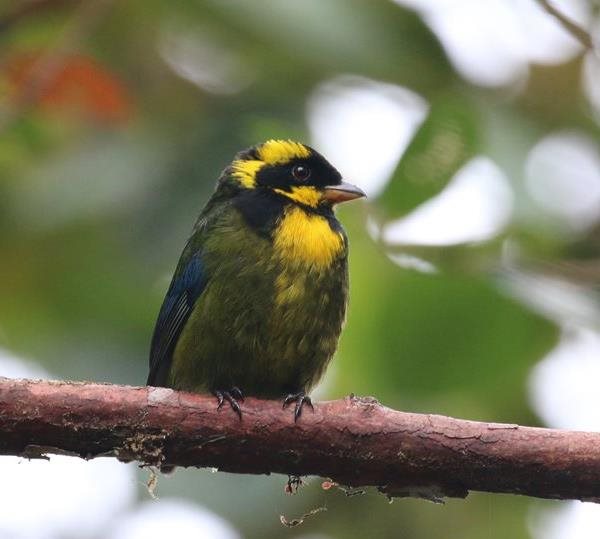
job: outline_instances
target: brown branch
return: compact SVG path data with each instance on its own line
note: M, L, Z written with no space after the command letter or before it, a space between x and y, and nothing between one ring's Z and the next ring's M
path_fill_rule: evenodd
M537 0L541 8L557 20L562 27L582 44L587 50L592 50L594 46L592 37L588 31L587 31L561 12L561 11L551 4L550 0Z
M244 402L242 421L226 406L217 412L214 398L158 388L142 388L97 384L0 379L0 454L35 458L50 453L70 454L86 458L114 456L123 461L135 460L147 465L167 465L213 467L230 472L259 474L278 473L297 475L320 475L347 486L375 486L390 496L418 496L438 500L445 496L465 497L469 490L521 494L546 498L600 501L600 433L576 432L459 420L441 416L398 412L382 406L373 399L348 397L342 400L317 403L313 414L308 408L295 425L290 410L282 410L280 402L248 399Z

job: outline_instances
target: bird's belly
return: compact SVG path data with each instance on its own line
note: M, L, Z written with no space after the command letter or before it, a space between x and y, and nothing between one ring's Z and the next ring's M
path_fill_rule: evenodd
M288 392L307 390L318 380L335 351L343 323L346 301L346 269L344 260L324 272L297 267L271 272L257 266L256 272L247 271L243 279L226 279L208 287L191 316L175 351L172 382L174 387L195 391L204 391L238 386L245 394L269 397L276 397Z
M264 371L277 378L277 385L285 387L285 391L294 391L310 388L320 377L336 349L344 318L346 303L346 275L345 260L328 268L319 270L294 267L282 271L275 280L273 306L267 330Z

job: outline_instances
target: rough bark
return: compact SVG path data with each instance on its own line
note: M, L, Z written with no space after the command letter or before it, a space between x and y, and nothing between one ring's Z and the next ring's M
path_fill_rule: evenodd
M291 410L282 410L280 402L245 399L242 421L226 406L217 411L214 397L177 392L168 389L79 383L0 379L0 454L33 458L52 453L69 454L88 459L100 456L113 456L124 461L134 460L146 465L166 465L212 467L228 472L262 474L320 475L347 486L374 486L390 496L420 496L437 501L445 497L465 497L469 490L521 494L545 498L600 500L600 433L576 432L459 420L448 417L400 412L381 406L375 399L351 397L336 401L316 403L314 413L306 407L298 423L294 423Z

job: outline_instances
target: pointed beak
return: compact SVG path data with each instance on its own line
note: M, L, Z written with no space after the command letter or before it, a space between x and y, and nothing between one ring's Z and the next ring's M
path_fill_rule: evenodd
M353 200L359 198L366 197L366 194L361 189L354 185L347 183L343 183L336 185L328 186L324 188L324 199L334 204Z

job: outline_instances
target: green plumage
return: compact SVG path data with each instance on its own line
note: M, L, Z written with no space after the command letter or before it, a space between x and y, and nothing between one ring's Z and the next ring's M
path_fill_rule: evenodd
M288 162L263 165L256 177L256 184L249 187L240 184L231 167L224 171L216 191L201 214L182 254L157 322L152 343L148 384L198 392L225 392L236 386L245 394L271 398L306 392L318 381L335 351L344 320L348 293L347 248L346 237L327 200L311 206L288 197L284 181L290 174L290 165L299 161L292 159ZM303 166L318 170L323 184L342 185L338 172L311 148L311 157L302 159ZM237 157L244 162L260 155L255 147ZM316 191L325 193L325 187L311 184ZM295 256L302 253L304 240L307 244L306 256ZM291 178L289 188L299 185ZM282 234L289 234L282 243ZM275 181L278 192L271 187Z
M330 267L323 270L297 265L286 268L275 261L273 241L259 235L245 223L242 214L230 204L225 203L200 219L201 225L191 238L189 251L202 250L209 282L194 308L175 348L168 382L173 388L201 391L239 387L245 394L269 397L278 397L303 390L307 391L319 377L335 350L343 321L346 303L347 275L345 254ZM310 283L295 303L281 308L276 304L276 278L283 273L288 273L291 279L307 279Z

